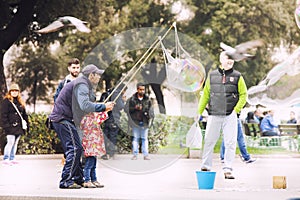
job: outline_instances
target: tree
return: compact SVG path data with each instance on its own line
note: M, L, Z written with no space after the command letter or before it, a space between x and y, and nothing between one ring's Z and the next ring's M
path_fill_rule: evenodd
M1 18L0 25L0 82L0 101L7 90L6 82L6 78L4 73L3 58L5 53L18 39L32 19L34 11L34 6L37 2L37 0L22 0L15 4L16 1L10 1L0 0L0 14L1 12L0 20ZM19 12L16 12L16 8L17 10Z
M61 31L44 35L37 35L34 30L47 25L59 17L69 15L88 21L91 27L98 23L99 4L109 5L110 1L88 1L80 0L76 1L60 0L45 0L47 1L39 0L0 0L0 20L0 60L3 61L4 53L14 44L25 44L31 41L36 45L45 47L56 40L63 44L70 34L74 34L72 29L65 29ZM7 90L6 81L6 77L4 73L4 69L3 62L0 62L0 101ZM83 38L87 36L82 33L75 33L76 34ZM77 54L81 56L85 49L80 47L81 51ZM78 55L71 55L74 57Z
M194 37L207 50L217 63L220 49L219 44L222 41L233 46L246 41L260 38L265 41L265 46L259 49L256 55L256 59L251 61L241 62L236 65L241 72L246 73L245 79L248 86L256 85L274 64L271 59L274 49L283 44L288 48L299 41L299 36L297 28L294 21L294 1L286 1L266 0L262 1L254 0L209 0L199 1L193 0L193 4L199 8L196 12L194 19L190 23L179 26L182 31Z
M37 100L43 100L49 102L49 97L50 89L54 90L55 85L53 81L57 80L59 73L59 60L55 58L50 53L48 48L39 47L35 47L31 42L26 44L22 45L22 50L19 56L13 60L12 65L8 67L9 76L13 82L17 82L20 86L22 91L26 89L28 93L28 98L26 102L28 104L34 104L34 113Z

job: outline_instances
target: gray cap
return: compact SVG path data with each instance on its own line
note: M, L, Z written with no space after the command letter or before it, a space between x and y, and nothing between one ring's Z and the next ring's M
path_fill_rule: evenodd
M105 71L98 68L98 67L92 64L88 64L90 65L86 65L82 70L82 73L86 75L93 73L96 73L102 75L104 72Z

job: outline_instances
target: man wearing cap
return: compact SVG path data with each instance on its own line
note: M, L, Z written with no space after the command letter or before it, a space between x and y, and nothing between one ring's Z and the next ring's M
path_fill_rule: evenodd
M49 117L52 123L53 127L62 143L63 150L66 155L66 161L62 172L62 176L59 187L63 189L79 189L83 183L83 172L80 160L83 151L82 144L82 135L79 128L82 118L87 114L91 112L100 112L113 110L114 102L100 103L95 103L96 97L94 91L94 89L97 85L104 70L100 70L94 64L89 64L83 68L81 76L66 85L61 91L56 101L52 112Z

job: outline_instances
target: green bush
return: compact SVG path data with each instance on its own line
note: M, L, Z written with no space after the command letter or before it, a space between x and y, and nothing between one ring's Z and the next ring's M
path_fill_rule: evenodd
M30 114L29 115L29 120L30 128L29 132L26 132L20 139L18 147L18 153L21 154L45 154L62 153L61 145L57 135L53 130L50 130L46 127L45 122L48 115L46 113L42 113L36 114L37 113L32 113Z
M50 130L46 127L45 122L48 115L45 113L31 113L29 115L30 131L21 137L18 146L18 154L48 154L63 153L61 146L60 141L56 133L52 130ZM179 148L180 141L185 141L185 136L190 127L193 122L193 119L186 117L178 116L180 117L169 116L157 114L149 130L149 153L157 153L160 149L170 145L174 143ZM132 136L130 128L128 126L128 121L127 117L125 113L123 113L121 119L121 128L118 136L117 149L119 153L130 153L132 150Z
M157 114L154 119L149 129L148 137L149 143L149 153L157 153L160 149L173 144L177 145L179 149L180 141L185 141L185 136L187 132L193 123L193 119L191 118L180 116L168 116L160 114ZM118 135L117 148L119 153L130 153L132 150L132 133L130 127L128 127L128 119L125 113L121 116L121 129Z

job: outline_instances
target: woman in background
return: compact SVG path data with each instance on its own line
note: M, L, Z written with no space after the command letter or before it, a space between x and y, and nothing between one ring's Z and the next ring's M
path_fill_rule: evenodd
M10 87L8 92L5 96L2 102L1 107L1 125L4 130L7 139L7 143L4 149L3 164L19 164L15 159L15 155L17 151L17 146L21 135L23 135L28 128L28 117L27 112L26 114L25 104L21 97L20 92L19 86L13 82ZM25 127L24 123L26 123L27 127ZM22 126L22 120L23 122Z

